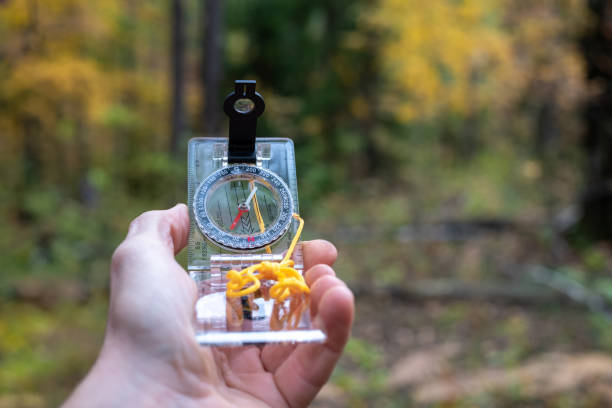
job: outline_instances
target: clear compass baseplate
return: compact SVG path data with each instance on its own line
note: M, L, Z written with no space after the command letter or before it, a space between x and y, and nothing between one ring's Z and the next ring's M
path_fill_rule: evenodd
M271 254L266 253L265 248L250 250L238 250L227 247L207 238L215 234L204 234L194 215L194 197L205 180L214 173L229 166L227 158L228 138L194 138L189 142L188 163L188 199L191 222L188 246L188 272L197 284L198 292L194 321L197 341L202 345L213 346L240 346L252 344L319 342L325 341L325 333L313 327L309 309L304 312L298 324L288 328L271 327L274 311L289 304L275 304L273 299L266 300L260 296L230 298L226 296L227 273L230 269L239 270L264 261L276 262L281 261L297 231L298 223L293 220L283 236L270 245ZM293 143L290 139L272 138L256 138L257 163L253 165L273 173L283 181L291 197L293 212L298 213L298 196ZM294 268L303 273L302 247L299 243L293 253ZM243 307L241 321L235 320L235 310L238 301ZM226 225L235 215L231 206L227 215L223 215ZM257 228L256 222L252 220L253 228ZM261 285L273 284L268 282Z

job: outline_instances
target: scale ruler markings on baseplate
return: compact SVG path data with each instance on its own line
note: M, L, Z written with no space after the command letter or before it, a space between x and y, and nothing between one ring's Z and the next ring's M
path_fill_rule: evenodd
M200 232L195 229L190 232L188 241L189 245L188 250L188 258L190 266L190 270L196 270L201 269L194 264L202 261L206 261L208 256L208 244ZM190 209L193 210L193 203L195 192L199 183L197 177L203 165L202 160L212 160L212 157L204 158L198 158L199 149L196 147L190 150L188 160L192 165L189 170L189 178L191 182L188 185L188 200ZM193 216L190 210L190 220ZM206 269L206 267L202 267L202 269Z
M293 195L294 203L294 211L299 214L299 206L297 186L296 166L294 152L292 154L287 154L287 175L290 188Z
M299 206L297 186L297 180L295 162L295 151L286 153L287 163L287 172L288 184L290 187L291 192L293 196L294 206L294 212L299 214ZM292 228L288 229L288 240L290 241L293 239L294 235L297 230L297 225L298 224L294 223Z
M187 177L188 199L189 217L192 218L191 210L192 206L192 202L194 193L194 188L196 169L197 163L193 166L189 166ZM188 263L192 262L194 258L194 253L195 243L194 237L195 231L191 230L189 234L188 241ZM188 163L193 163L194 161L195 149L190 149L189 152Z

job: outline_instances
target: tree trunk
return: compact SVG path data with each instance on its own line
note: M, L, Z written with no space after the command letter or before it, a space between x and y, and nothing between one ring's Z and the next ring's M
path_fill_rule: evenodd
M184 104L185 87L184 74L185 35L184 30L184 7L183 0L172 0L172 39L171 43L172 48L171 52L172 80L172 117L170 147L170 151L172 155L177 156L180 150L181 137L184 131L184 123L185 119Z
M218 136L221 126L221 111L220 87L223 76L222 74L223 60L223 0L205 0L204 17L203 15L204 27L202 40L203 44L202 65L201 63L203 81L202 86L204 106L203 113L203 128L206 136Z
M587 65L588 79L594 84L600 85L600 92L591 98L586 107L586 133L584 137L584 147L586 151L587 177L586 189L582 202L582 219L578 230L584 233L590 238L608 240L612 239L612 0L589 0L589 5L596 17L594 26L583 40L582 47Z

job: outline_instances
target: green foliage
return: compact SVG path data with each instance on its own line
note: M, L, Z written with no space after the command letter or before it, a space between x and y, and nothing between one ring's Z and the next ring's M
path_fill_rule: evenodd
M601 315L593 315L589 317L589 321L594 330L596 334L596 338L600 346L601 347L609 352L612 351L612 327L609 320Z
M331 381L338 386L350 396L350 406L366 406L367 397L380 393L384 390L387 374L384 365L383 353L377 346L361 339L355 338L351 338L347 344L345 350L345 359L349 368L339 367L334 371ZM351 370L349 366L355 366L361 375L355 375L355 371Z
M51 405L58 405L69 390L74 387L93 360L101 343L101 335L105 327L106 303L103 299L95 298L84 307L76 305L64 304L54 309L52 313L31 305L15 305L2 300L0 311L0 367L0 396L13 395L17 389L25 395L37 396L39 403L32 406L40 407L47 406L45 399Z

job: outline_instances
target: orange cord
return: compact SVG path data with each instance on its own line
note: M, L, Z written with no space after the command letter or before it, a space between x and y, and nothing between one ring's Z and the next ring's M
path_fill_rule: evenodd
M303 277L294 267L294 261L290 259L301 234L304 224L303 218L296 214L292 216L300 222L299 226L296 234L285 256L281 262L271 262L265 261L246 268L239 272L235 270L230 270L226 275L228 280L226 293L227 297L241 297L256 292L261 286L261 280L273 280L277 282L269 289L270 297L280 302L284 301L290 296L310 293L310 290Z

